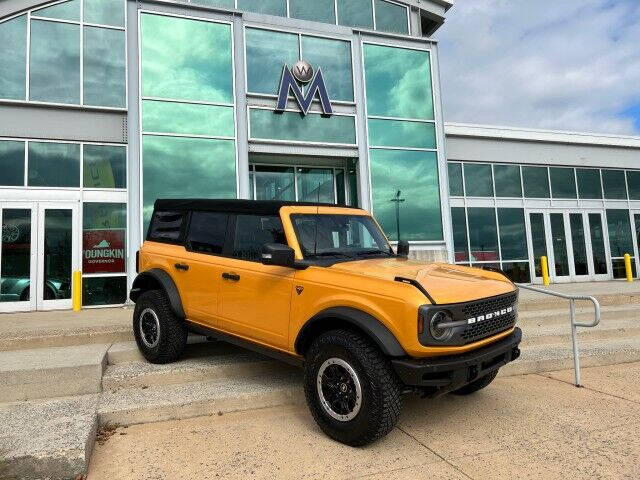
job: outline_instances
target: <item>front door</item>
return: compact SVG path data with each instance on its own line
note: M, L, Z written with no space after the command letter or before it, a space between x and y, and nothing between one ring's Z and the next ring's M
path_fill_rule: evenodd
M77 230L77 203L25 203L3 202L0 207L0 222L2 226L2 241L0 245L0 312L10 312L39 310L68 309L72 307L72 272L78 269L79 236Z

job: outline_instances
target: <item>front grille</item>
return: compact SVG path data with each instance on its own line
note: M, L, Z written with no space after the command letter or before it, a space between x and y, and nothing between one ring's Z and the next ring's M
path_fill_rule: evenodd
M482 300L465 305L462 309L463 314L466 319L497 312L508 307L513 307L513 312L490 319L474 323L467 326L464 331L460 333L460 337L464 340L465 344L480 340L512 328L515 324L517 319L516 305L517 299L517 293L510 294L486 300Z
M506 295L469 303L463 306L462 313L468 318L474 317L488 313L494 312L510 306L515 306L517 299L517 293L514 292Z

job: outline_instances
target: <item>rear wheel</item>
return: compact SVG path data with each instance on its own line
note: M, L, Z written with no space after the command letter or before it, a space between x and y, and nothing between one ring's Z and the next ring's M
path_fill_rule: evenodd
M135 339L139 349L143 355L149 362L161 364L177 360L183 352L186 345L188 333L182 320L175 315L171 309L169 302L164 292L159 290L152 290L143 293L136 302L133 319L133 327Z
M398 381L389 363L377 346L363 336L348 330L334 330L323 334L314 341L307 352L305 363L305 394L309 408L320 428L330 437L340 442L353 446L360 446L368 444L386 435L396 425L401 409L401 401Z
M454 394L459 395L468 395L476 392L488 386L496 377L498 373L498 369L472 382L457 390L453 391Z

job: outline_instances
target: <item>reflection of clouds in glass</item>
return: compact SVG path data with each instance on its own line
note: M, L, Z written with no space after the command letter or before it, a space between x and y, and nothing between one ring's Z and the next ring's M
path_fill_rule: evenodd
M295 201L295 196L294 169L285 167L256 166L255 174L256 196L256 200L280 200Z
M3 173L0 176L0 185L5 186L24 186L24 152L25 146L24 142L16 141L0 141L0 171Z
M364 46L367 99L367 110L369 115L389 116L404 118L426 119L430 120L434 118L429 57L428 52L368 44Z
M403 240L443 240L437 158L435 152L396 151L370 149L371 186L373 197L373 212L389 238L396 241L396 208L391 199L395 197L397 191L401 189L401 197L406 201L400 205L400 217L401 235Z
M248 28L245 31L246 45L247 79L248 91L258 93L277 95L284 63L292 66L299 58L299 49L298 36L293 34Z
M355 118L348 116L334 116L327 118L317 114L310 114L305 117L293 112L288 112L277 114L269 110L250 109L250 134L252 138L265 139L335 143L346 144L355 144Z
M333 100L353 101L352 63L351 58L351 46L349 42L330 39L302 36L302 56L306 60L316 69L321 67L329 96Z
M206 105L184 104L171 102L143 101L143 132L168 133L233 137L235 132L234 115L233 107L223 107Z
M76 144L68 144L44 142L29 142L28 151L28 186L35 186L60 187L79 187L80 175L80 145Z
M124 27L125 13L126 0L84 0L83 11L84 21L90 23L115 26Z
M436 149L435 130L435 125L431 123L370 119L368 122L370 146L385 146Z
M338 0L337 4L338 12L338 21L340 25L355 27L363 27L373 29L373 15L372 4L370 0Z
M382 31L398 33L404 34L408 34L408 26L407 11L406 7L380 0L376 0L375 4L376 10L376 26L378 30Z
M30 99L38 101L79 104L80 80L80 47L79 26L75 25L43 21L31 20L31 27L30 92Z
M289 0L290 13L290 17L295 18L312 21L335 24L335 11L334 0L315 0L311 2L308 0Z
M84 181L83 183L85 188L126 188L126 149L122 146L94 145L89 145L85 144L83 155L83 173Z
M125 101L125 32L121 31L90 27L84 27L84 53L83 57L84 65L84 103L88 105L96 105L114 107L125 107Z
M143 14L141 21L142 43L142 94L145 96L214 102L233 103L231 33L230 25L209 22L147 14Z
M495 208L474 207L467 210L468 216L468 221L469 237L472 259L480 261L498 260L498 244L496 223Z
M28 16L25 15L0 23L0 73L0 98L25 100L26 53L27 17Z
M333 171L330 169L306 168L299 168L297 173L298 177L298 200L302 201L326 203L335 203L334 180Z
M122 203L109 203L83 202L83 230L102 229L126 229L126 204Z
M238 0L238 9L279 16L286 16L287 14L286 0Z
M528 258L526 234L525 229L524 210L520 208L500 208L498 211L498 218L500 230L500 237L502 260L520 260Z
M159 198L236 198L236 169L235 142L230 140L191 139L186 138L143 136L143 196L145 225L151 214L155 200Z
M78 21L80 20L80 0L72 0L67 2L62 3L48 7L32 12L32 16L36 16L59 19L63 20Z

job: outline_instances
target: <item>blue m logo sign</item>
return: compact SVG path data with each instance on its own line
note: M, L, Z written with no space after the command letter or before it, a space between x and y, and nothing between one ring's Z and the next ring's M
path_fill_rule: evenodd
M289 92L292 91L295 98L300 107L303 115L307 114L317 93L319 97L324 116L331 116L333 111L321 69L318 69L308 85L306 95L304 95L289 66L285 64L283 68L279 91L277 106L275 111L281 113L285 111ZM305 75L310 72L300 72Z

